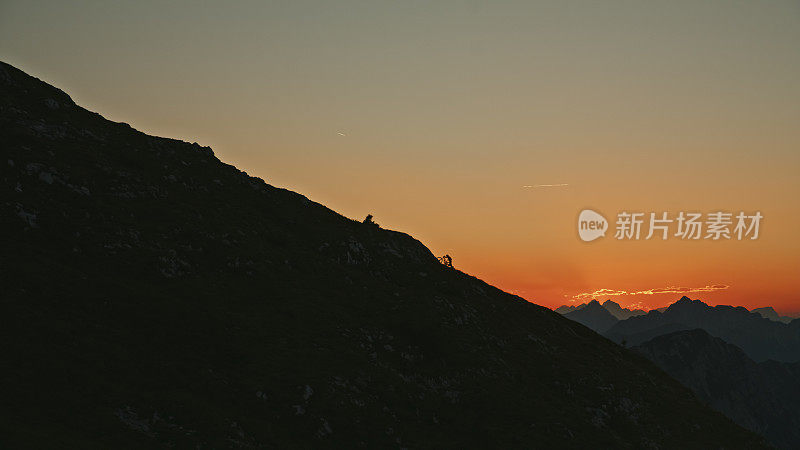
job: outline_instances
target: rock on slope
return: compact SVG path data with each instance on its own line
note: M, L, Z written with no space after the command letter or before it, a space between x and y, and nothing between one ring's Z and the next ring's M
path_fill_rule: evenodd
M269 185L219 161L208 147L143 134L78 107L65 93L0 62L1 223L5 238L2 253L3 360L0 441L4 447L255 447L306 448L332 446L352 448L433 447L730 448L761 445L761 439L696 401L691 393L640 356L622 348L578 324L443 265L420 243L407 235L350 220L298 194Z

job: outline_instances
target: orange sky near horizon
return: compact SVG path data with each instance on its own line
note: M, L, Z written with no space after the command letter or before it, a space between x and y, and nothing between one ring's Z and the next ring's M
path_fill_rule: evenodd
M80 105L148 133L211 145L219 158L275 185L297 191L353 219L372 214L382 227L408 232L438 255L451 254L457 268L548 308L585 302L581 294L605 290L637 292L674 287L728 286L718 290L685 293L690 298L751 308L771 305L782 314L800 314L797 280L800 267L800 175L800 3L786 0L742 2L516 1L492 2L241 1L233 5L189 2L7 1L0 4L0 58L66 91ZM615 240L613 229L597 241L583 242L577 237L577 213L587 208L603 213L613 226L617 212L762 212L760 238L750 241ZM599 296L629 306L656 308L675 302L683 293Z

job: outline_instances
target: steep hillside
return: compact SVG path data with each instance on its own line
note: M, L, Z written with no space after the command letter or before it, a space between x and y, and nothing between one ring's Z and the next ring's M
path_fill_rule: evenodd
M1 223L3 231L1 308L3 353L0 448L116 448L120 447L263 448L469 448L734 448L762 446L761 439L698 402L691 393L644 358L605 339L585 327L440 264L427 248L410 236L350 220L298 194L269 185L219 161L208 147L147 135L78 107L65 93L0 62Z

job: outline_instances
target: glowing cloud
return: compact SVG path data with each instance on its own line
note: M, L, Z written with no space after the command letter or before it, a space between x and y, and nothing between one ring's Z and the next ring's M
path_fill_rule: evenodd
M546 184L528 185L524 185L523 188L533 188L552 187L562 187L569 186L569 184L567 183L561 183L559 184Z
M708 292L729 289L728 285L717 284L694 288L686 287L673 287L655 288L638 291L629 291L609 289L604 288L591 292L580 293L571 297L575 300L587 300L605 297L621 296L644 295L687 293Z

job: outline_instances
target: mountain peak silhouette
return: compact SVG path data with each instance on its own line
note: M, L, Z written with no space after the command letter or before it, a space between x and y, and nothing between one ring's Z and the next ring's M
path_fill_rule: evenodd
M603 302L602 306L606 309L615 317L619 320L624 320L632 317L646 314L646 312L640 309L635 309L623 308L617 303L609 299Z
M763 317L773 321L786 323L790 323L794 318L787 316L781 316L772 306L768 307L755 308L750 312L758 314Z
M580 323L594 330L599 333L606 331L618 321L611 313L596 300L591 300L584 308L577 309L565 314L565 317Z

